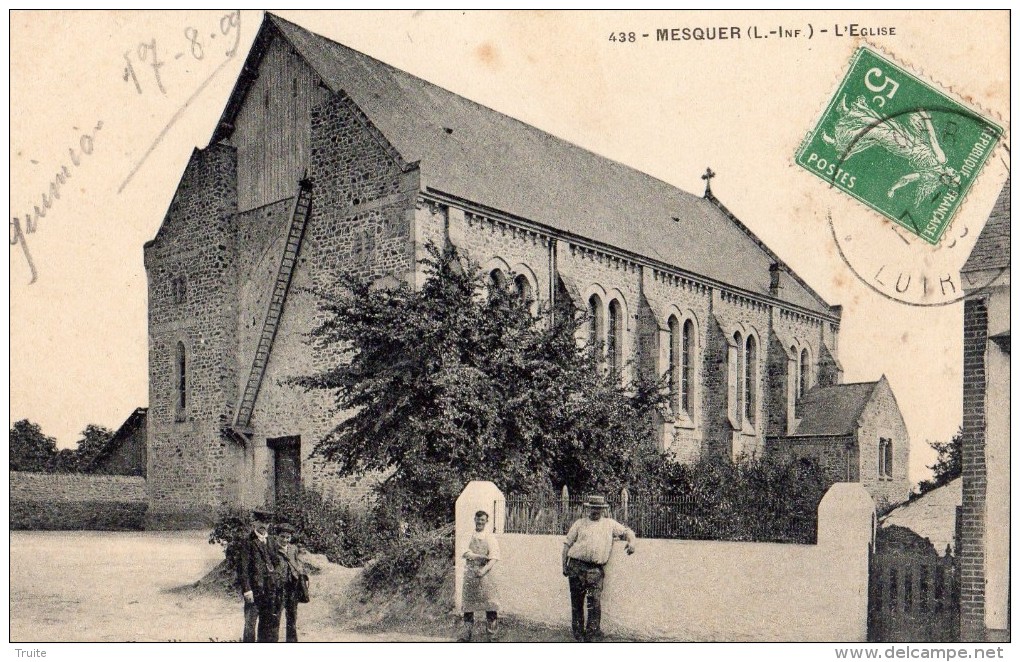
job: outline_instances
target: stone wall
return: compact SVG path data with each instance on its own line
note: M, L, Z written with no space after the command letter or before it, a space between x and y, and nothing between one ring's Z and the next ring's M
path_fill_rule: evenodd
M150 504L149 515L154 526L201 526L236 493L239 476L237 448L219 433L230 417L237 394L238 375L236 357L236 258L234 225L236 210L236 150L226 145L215 145L194 152L157 236L145 246L145 264L148 278L149 342L148 481ZM182 347L185 359L185 400L181 407L179 389L179 352ZM183 282L183 295L175 290L175 281Z
M311 214L279 328L252 418L254 435L245 453L245 486L239 502L249 507L274 502L274 451L265 442L276 437L300 436L302 484L340 502L358 501L368 495L377 478L360 481L337 476L335 467L312 455L315 446L344 415L333 416L333 398L324 392L307 392L289 383L290 379L320 371L337 358L316 348L307 335L324 319L316 291L338 296L343 273L374 279L387 276L397 281L406 281L414 269L410 232L418 189L417 172L405 172L344 95L339 94L312 109L310 155L308 176L312 184ZM255 318L259 329L265 314L264 306L242 309L239 319ZM251 354L253 350L239 344L238 352ZM272 279L260 287L271 288Z
M799 313L773 308L768 372L770 401L768 420L767 436L781 436L793 433L798 419L796 404L800 391L802 367L801 360L804 350L808 357L807 369L804 373L804 393L824 378L834 384L836 378L822 363L830 355L823 350L823 328L828 323Z
M886 379L882 378L875 387L872 395L860 418L860 426L857 432L857 444L860 455L860 481L874 497L880 513L905 500L909 497L911 485L908 477L910 446L909 434L892 391ZM879 442L882 438L891 440L893 451L891 476L879 476Z
M456 245L463 250L488 273L499 268L508 278L510 274L525 276L532 287L533 294L539 303L548 303L550 288L550 237L507 223L503 223L480 214L454 209L452 215L454 225L450 238L458 240Z
M140 477L84 474L49 474L11 471L10 476L10 530L138 530L144 528L147 503L144 479Z
M786 462L801 458L811 460L821 469L829 486L839 482L859 482L859 455L856 443L851 434L844 437L789 437L768 439L768 454L782 462Z
M621 305L622 319L621 337L624 380L633 378L640 361L637 351L638 328L641 296L642 271L639 264L603 251L566 241L557 241L555 258L557 272L577 285L580 301L573 303L586 313L591 295L597 295L601 305L601 316L605 322L601 342L605 343L608 324L610 303L615 300Z
M703 442L706 432L706 418L710 386L704 379L712 374L713 362L706 348L708 330L713 322L711 316L711 294L708 286L654 268L643 267L642 287L645 315L641 322L641 335L642 363L646 376L658 378L669 371L670 318L675 316L681 333L685 323L689 321L693 324L693 377L690 384L689 405L690 411L670 411L669 420L664 422L663 445L678 461L695 462L701 455Z
M706 347L706 361L712 368L706 371L705 389L707 394L706 410L710 413L706 419L706 451L720 457L754 456L764 452L764 442L771 400L766 389L771 310L769 306L749 298L713 290L712 315ZM755 387L756 398L752 416L748 418L736 412L735 399L742 400L744 395L737 396L733 379L741 363L738 358L749 336L755 338L757 350L757 380ZM741 335L741 346L735 346L736 333Z

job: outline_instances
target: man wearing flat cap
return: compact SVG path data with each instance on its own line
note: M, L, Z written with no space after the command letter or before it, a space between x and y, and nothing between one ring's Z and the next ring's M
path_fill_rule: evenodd
M601 595L604 583L605 572L604 568L610 557L614 541L618 539L626 540L626 554L633 554L636 536L629 528L605 515L608 505L603 496L588 496L583 504L589 511L588 517L577 520L571 527L567 535L562 556L564 576L568 577L571 600L573 637L578 641L598 642L604 638L601 629ZM587 604L587 616L584 610Z
M268 536L268 525L273 515L263 510L254 510L252 532L241 544L238 566L238 579L244 602L244 617L243 642L276 642L279 638L280 615L283 599L283 585L282 581L284 561L277 552L275 544Z

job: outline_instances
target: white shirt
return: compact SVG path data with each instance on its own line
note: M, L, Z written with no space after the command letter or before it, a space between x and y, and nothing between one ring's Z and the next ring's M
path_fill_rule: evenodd
M568 547L568 557L579 560L602 565L608 562L612 549L614 538L634 538L633 532L627 527L611 518L604 516L597 521L586 518L577 520L571 527L566 537L565 543Z

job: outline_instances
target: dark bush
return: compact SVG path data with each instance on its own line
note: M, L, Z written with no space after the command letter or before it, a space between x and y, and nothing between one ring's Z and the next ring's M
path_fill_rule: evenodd
M296 502L282 505L274 514L274 523L288 522L296 528L295 542L312 553L325 555L329 561L349 567L361 566L397 535L400 526L376 504L336 504L325 499L317 492L305 488ZM210 544L221 544L224 548L228 566L235 569L240 542L250 535L252 528L251 512L228 508L219 515L209 539Z
M209 544L219 544L224 547L225 557L228 568L234 571L238 566L238 559L240 551L240 543L252 532L252 521L251 512L237 509L228 509L221 512L217 518L209 538Z
M426 531L410 529L406 535L390 540L380 551L377 560L366 568L363 579L365 588L371 593L392 593L398 591L406 595L414 595L436 600L438 604L450 598L442 593L444 585L451 571L454 552L454 525L450 524L437 529Z
M636 498L653 499L682 499L690 502L683 512L682 530L693 531L696 539L813 543L816 538L817 508L830 483L816 464L810 460L798 459L784 462L769 458L741 458L734 462L726 458L704 458L697 463L688 465L661 458L650 464L644 480L634 493Z
M350 567L361 566L372 557L387 537L388 528L382 522L376 504L337 504L325 499L315 491L304 489L298 502L285 505L277 511L277 520L291 523L297 530L296 541L313 553L324 554L331 562Z

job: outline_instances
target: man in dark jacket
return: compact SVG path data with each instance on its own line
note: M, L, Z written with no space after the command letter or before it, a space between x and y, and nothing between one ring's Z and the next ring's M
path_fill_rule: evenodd
M244 619L243 642L278 642L281 611L283 601L282 566L283 562L276 551L275 544L268 536L268 524L269 514L262 511L255 511L252 533L241 544L238 567L238 578L244 601Z

